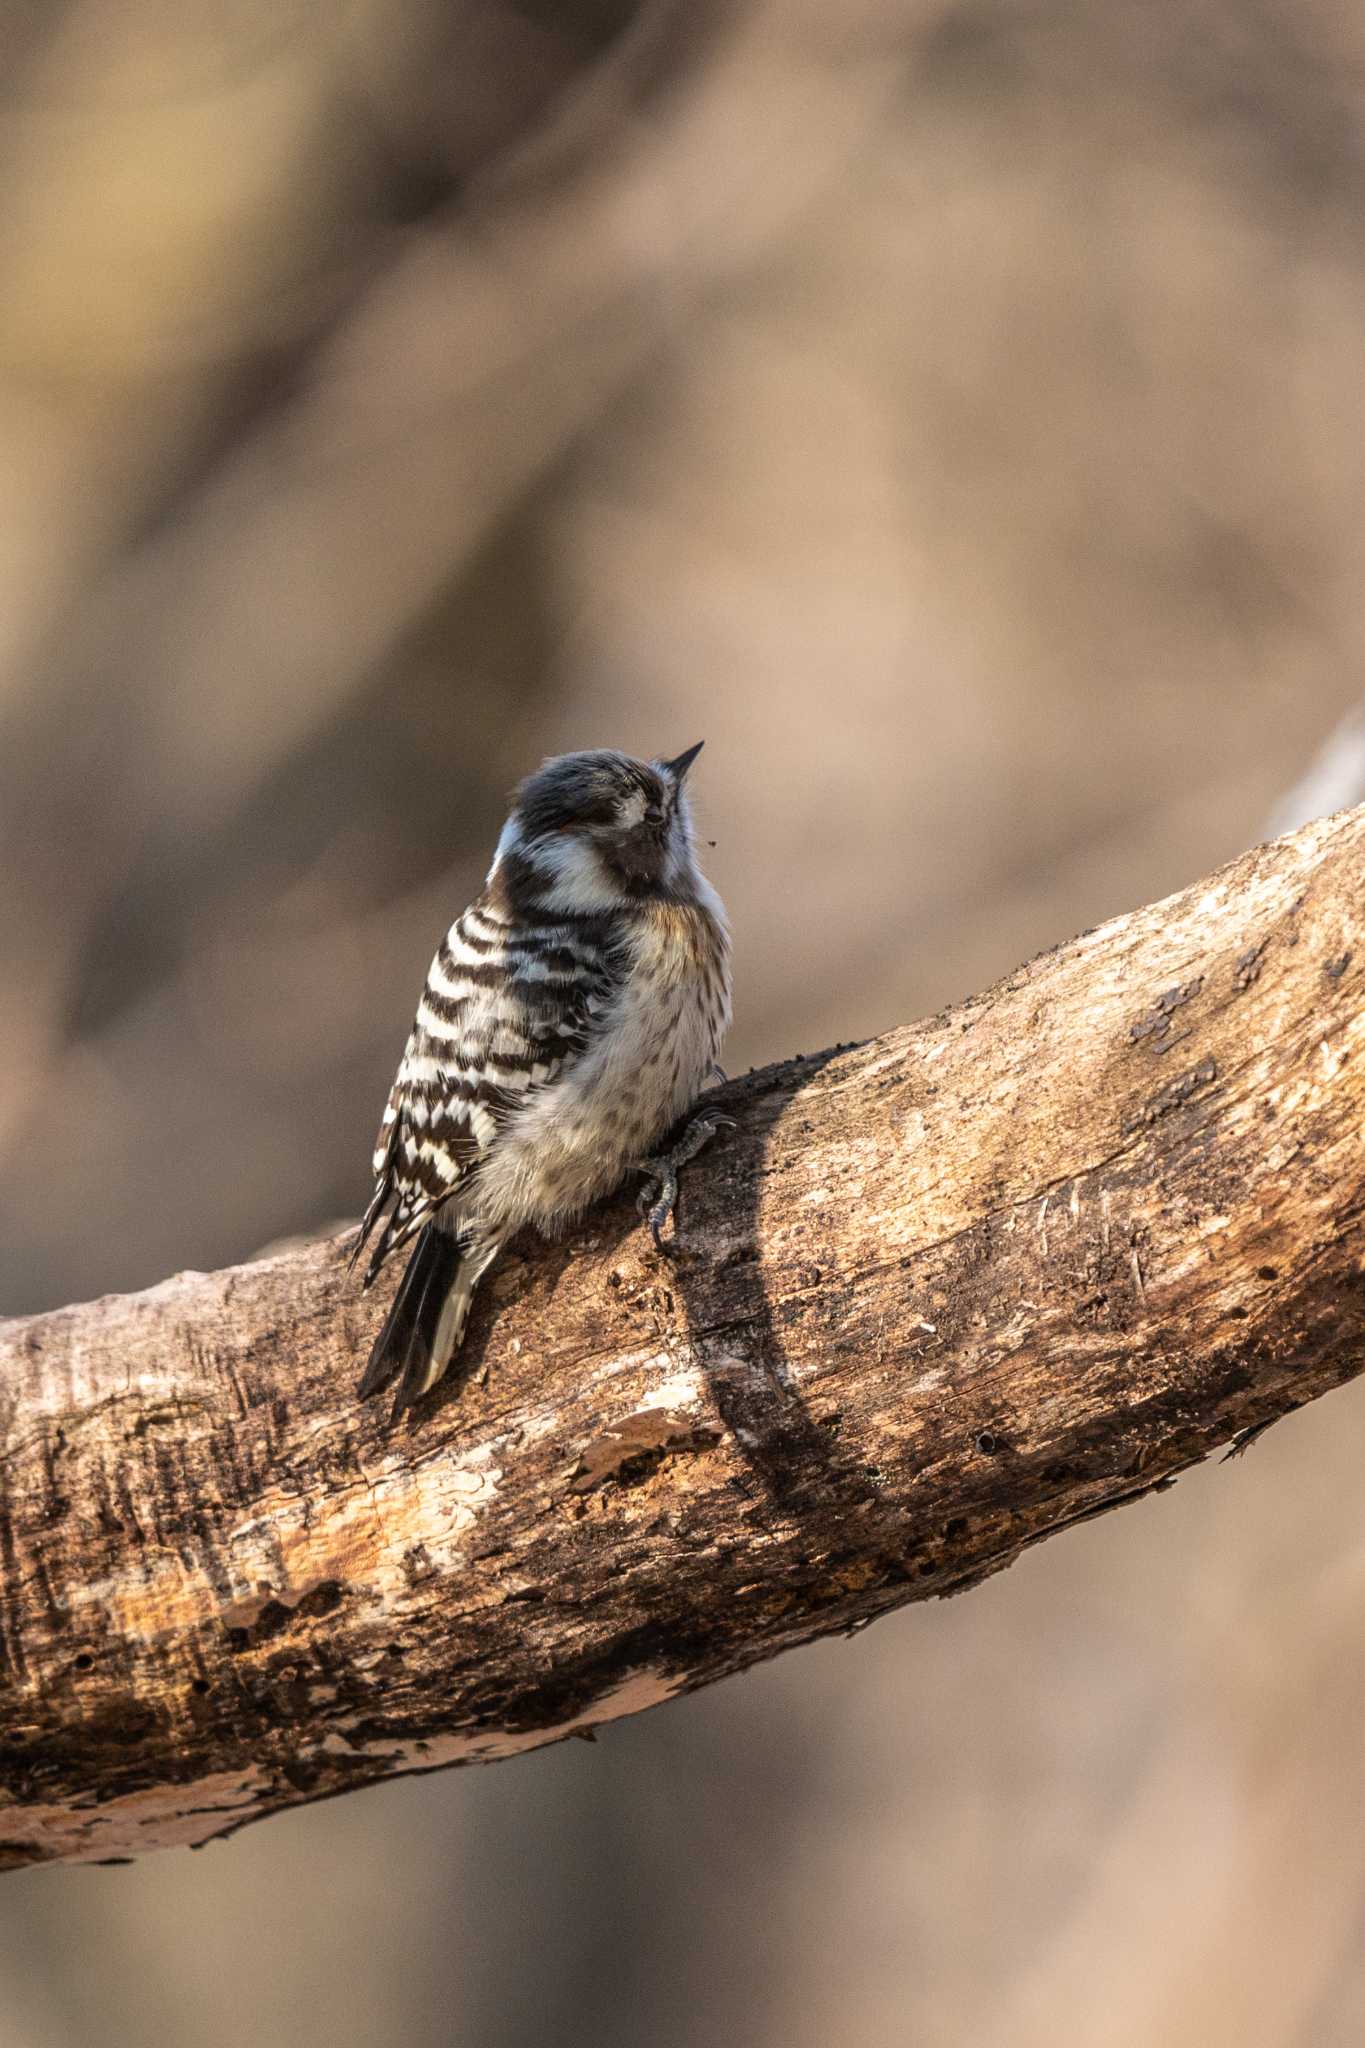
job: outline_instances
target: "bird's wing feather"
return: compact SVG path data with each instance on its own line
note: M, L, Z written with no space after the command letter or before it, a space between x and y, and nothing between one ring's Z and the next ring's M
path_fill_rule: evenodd
M479 900L456 921L437 950L379 1130L373 1160L376 1187L351 1256L354 1262L387 1207L364 1277L368 1287L390 1253L406 1243L477 1167L508 1118L584 1049L620 981L620 951L610 919L517 920Z

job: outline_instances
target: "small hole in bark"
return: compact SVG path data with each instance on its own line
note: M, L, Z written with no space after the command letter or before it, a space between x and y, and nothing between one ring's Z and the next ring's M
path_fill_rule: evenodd
M1272 1282L1278 1279L1279 1275L1278 1269L1272 1265L1263 1265L1257 1268L1258 1277L1267 1282Z
M202 1678L197 1678L192 1681L191 1689L195 1694L204 1695L208 1693L210 1689L208 1681Z
M963 1516L955 1516L949 1520L944 1529L944 1540L950 1542L958 1539L966 1534L968 1526L967 1518Z
M983 1455L992 1455L1000 1448L1000 1441L996 1434L989 1430L983 1430L977 1436L975 1441L977 1450Z
M93 1655L83 1651L74 1658L75 1669L82 1671L87 1671L92 1669L95 1661Z
M1228 1319L1237 1320L1243 1320L1248 1319L1249 1313L1248 1309L1243 1306L1237 1306L1232 1308L1227 1312Z

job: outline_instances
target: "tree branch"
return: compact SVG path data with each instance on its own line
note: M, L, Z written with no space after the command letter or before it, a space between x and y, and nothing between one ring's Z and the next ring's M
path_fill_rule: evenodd
M504 1266L477 1313L461 1376L396 1433L351 1391L382 1301L358 1298L333 1239L231 1270L3 1325L0 1861L99 1860L218 1835L275 1809L405 1771L507 1756L631 1712L919 1596L961 1590L1060 1528L1161 1486L1212 1449L1350 1378L1365 1361L1365 948L1360 933L1365 809L1312 825L1185 893L1061 947L962 1009L862 1046L786 1062L723 1091L739 1125L689 1172L679 1258L659 1261L623 1196L562 1247L531 1246Z

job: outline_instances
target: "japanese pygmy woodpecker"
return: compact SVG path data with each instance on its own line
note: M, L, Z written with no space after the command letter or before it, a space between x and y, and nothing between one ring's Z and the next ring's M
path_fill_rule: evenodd
M651 1217L656 1236L676 1191L675 1167L713 1133L717 1120L699 1119L673 1155L647 1156L697 1098L714 1065L730 1011L729 941L723 905L697 868L685 780L699 745L670 761L641 762L615 750L585 751L550 760L518 787L482 893L451 926L435 955L381 1124L373 1159L375 1187L353 1258L383 1217L364 1277L369 1287L389 1253L418 1238L359 1387L365 1397L398 1380L395 1415L441 1378L462 1340L475 1288L506 1240L526 1223L553 1234L638 1165L655 1176L660 1192Z

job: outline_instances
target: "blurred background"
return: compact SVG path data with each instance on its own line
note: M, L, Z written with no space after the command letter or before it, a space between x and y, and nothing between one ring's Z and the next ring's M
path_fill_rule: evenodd
M669 753L706 738L695 787L738 944L732 1069L874 1032L965 995L1076 929L1179 887L1306 809L1349 798L1331 772L1286 797L1360 696L1365 636L1365 24L1341 0L751 0L267 0L69 0L8 9L0 40L0 1309L14 1314L231 1261L362 1206L370 1140L433 944L485 868L511 782L549 751L601 743ZM1365 2037L1365 1386L1357 1384L1157 1500L1054 1541L965 1600L918 1608L581 1743L487 1770L398 1783L126 1870L39 1871L3 1880L0 2008L4 2048L438 2048L1148 2044L1353 2048Z

